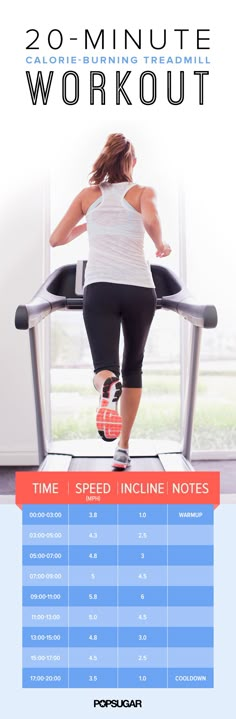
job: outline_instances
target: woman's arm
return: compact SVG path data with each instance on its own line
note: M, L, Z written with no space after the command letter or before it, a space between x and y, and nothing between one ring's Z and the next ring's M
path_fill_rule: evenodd
M157 249L156 256L162 257L169 255L171 251L171 249L169 245L162 242L162 235L160 222L158 214L156 194L154 189L149 187L145 187L141 194L141 212L145 229L153 241Z
M86 231L87 227L86 223L81 224L80 226L76 226L79 221L81 220L84 215L84 212L82 206L82 202L84 191L83 189L75 198L66 213L53 232L50 237L49 242L52 247L67 244L85 231Z

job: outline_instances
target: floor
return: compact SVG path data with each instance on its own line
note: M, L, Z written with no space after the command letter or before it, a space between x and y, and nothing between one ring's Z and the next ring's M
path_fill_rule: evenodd
M236 502L236 460L221 460L219 461L193 461L194 469L200 471L219 471L221 476L221 494L228 495L228 501ZM2 467L0 470L0 495L15 495L15 471L37 471L38 467L28 467ZM235 496L235 499L230 500L230 495Z
M38 467L36 466L29 466L13 467L8 466L0 468L0 495L15 495L15 471L37 471Z
M221 494L236 494L236 460L218 460L220 461L212 460L206 461L200 460L202 461L193 461L193 466L196 471L220 471L220 488Z

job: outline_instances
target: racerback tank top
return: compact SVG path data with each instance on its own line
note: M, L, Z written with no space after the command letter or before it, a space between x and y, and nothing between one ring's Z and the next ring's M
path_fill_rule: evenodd
M137 211L125 200L124 196L130 187L134 186L134 182L104 183L99 184L102 194L89 208L86 215L89 244L89 255L86 269L84 286L97 282L105 282L153 288L154 284L150 267L144 256L144 234L145 230L141 214Z

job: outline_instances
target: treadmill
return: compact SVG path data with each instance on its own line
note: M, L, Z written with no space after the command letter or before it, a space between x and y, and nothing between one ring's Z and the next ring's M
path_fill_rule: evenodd
M83 309L83 289L86 261L79 261L78 263L60 267L49 276L27 305L18 305L15 316L15 327L20 330L29 330L37 432L39 471L111 471L111 458L113 454L113 444L99 439L60 441L48 443L46 435L37 334L37 326L45 317L58 310L78 311ZM189 350L189 367L187 388L185 402L185 411L182 443L180 447L175 443L147 440L143 442L131 440L131 450L132 464L125 472L140 471L194 471L190 461L191 453L191 444L199 365L202 328L215 328L217 324L217 312L214 305L203 305L190 295L189 291L172 271L162 266L153 264L151 269L157 296L157 308L175 312L191 323L192 327Z

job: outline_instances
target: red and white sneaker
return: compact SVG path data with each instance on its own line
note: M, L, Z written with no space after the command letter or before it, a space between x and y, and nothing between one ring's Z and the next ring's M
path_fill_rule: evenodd
M125 470L126 469L130 466L131 462L131 458L130 458L128 450L123 448L117 447L114 454L112 465L112 468Z
M119 437L122 427L122 420L117 411L117 404L122 392L122 385L116 376L112 377L108 377L103 384L100 396L100 404L96 416L96 424L98 432L104 441L113 441Z

